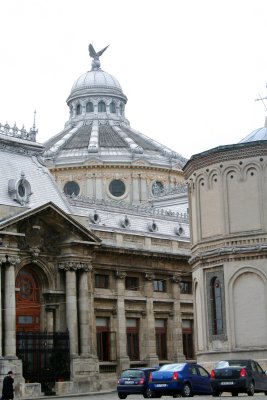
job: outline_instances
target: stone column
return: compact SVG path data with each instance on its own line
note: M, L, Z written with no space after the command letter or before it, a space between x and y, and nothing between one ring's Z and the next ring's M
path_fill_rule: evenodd
M5 325L4 344L4 353L5 357L12 358L16 358L16 310L15 287L15 266L20 260L16 257L6 257L5 270L4 300L4 317Z
M89 264L83 264L83 269L80 273L79 279L78 294L78 304L79 320L80 342L80 350L82 356L89 356L89 325L88 304L89 306L88 299L88 279L87 272L92 270L92 266Z
M146 316L147 314L146 323L147 324L146 335L147 335L146 340L147 355L146 358L149 366L154 366L159 364L158 357L156 353L156 346L155 323L154 313L153 300L153 281L155 277L153 273L146 273L145 276L146 281L145 282L145 293L147 298L146 305Z
M2 312L0 312L0 358L1 358L3 354L2 345L2 326L3 328L2 319ZM0 286L2 282L2 271L4 268L5 263L6 261L6 257L2 257L1 255L0 260ZM2 310L2 292L0 289L0 310Z
M62 269L66 271L66 313L67 327L69 332L70 346L70 356L78 356L78 324L77 305L77 301L76 276L76 272L77 266L75 262L67 262L59 264L59 269Z
M185 361L185 357L183 353L182 327L181 315L180 304L180 275L174 275L171 280L172 284L172 291L174 303L173 304L173 325L172 329L173 335L173 346L172 357L171 357L174 362L178 362ZM170 354L169 357L170 359Z
M117 348L119 372L120 371L129 367L129 358L127 354L127 339L126 328L125 305L125 301L124 303L125 295L125 282L126 272L117 270L115 275L117 279L117 332L118 338L117 336L118 350Z

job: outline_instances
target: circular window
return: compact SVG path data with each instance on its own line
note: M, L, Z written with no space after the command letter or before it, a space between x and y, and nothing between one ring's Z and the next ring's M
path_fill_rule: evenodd
M125 192L126 189L125 186L124 182L120 180L116 179L111 182L109 186L109 190L112 195L116 197L118 197L122 196Z
M163 192L164 186L160 181L157 181L153 183L152 187L152 191L153 195L156 195Z
M79 186L76 182L72 181L68 182L64 185L64 193L67 195L78 195L80 191L80 187Z

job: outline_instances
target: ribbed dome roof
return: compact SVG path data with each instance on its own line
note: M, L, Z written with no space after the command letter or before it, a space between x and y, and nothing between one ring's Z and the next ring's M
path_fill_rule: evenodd
M123 92L120 84L116 78L110 74L100 69L88 71L80 76L75 82L72 87L71 92L67 100L67 102L72 99L83 95L90 94L100 94L104 92L106 94L118 95L122 96L126 98Z
M265 122L265 126L257 129L253 131L243 139L239 142L241 143L257 141L262 140L267 140L267 118L266 116Z

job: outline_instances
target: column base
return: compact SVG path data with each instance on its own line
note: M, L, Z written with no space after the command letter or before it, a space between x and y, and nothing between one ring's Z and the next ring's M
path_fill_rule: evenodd
M150 367L158 367L159 365L159 360L157 355L150 355L146 357L147 366Z
M10 370L13 371L14 375L14 381L15 397L22 397L23 395L23 389L25 382L25 380L22 375L22 360L19 359L15 356L6 356L0 359L0 382L1 384L4 378Z

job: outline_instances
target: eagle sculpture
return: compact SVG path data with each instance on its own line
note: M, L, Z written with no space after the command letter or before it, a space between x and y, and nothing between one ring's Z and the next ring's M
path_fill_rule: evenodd
M95 70L100 69L100 62L99 58L109 46L109 45L104 48L101 50L97 52L95 50L91 43L90 45L89 43L89 54L92 59L93 57L92 64L92 70Z

